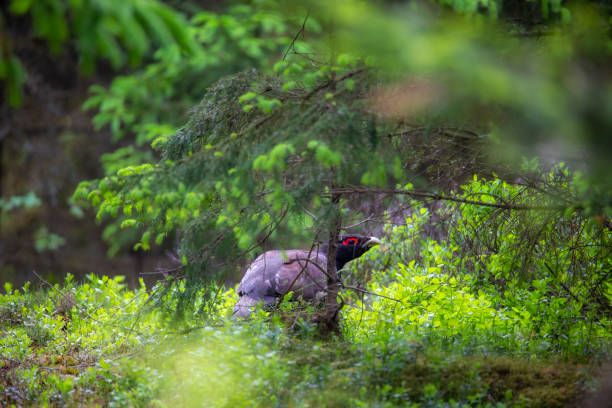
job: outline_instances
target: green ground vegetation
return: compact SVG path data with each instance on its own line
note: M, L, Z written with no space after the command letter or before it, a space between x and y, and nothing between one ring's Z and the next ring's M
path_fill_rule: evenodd
M604 272L610 264L610 232L587 218L571 217L573 226L569 229L538 211L504 210L504 218L495 219L497 208L455 204L433 211L414 201L412 214L405 219L405 225L387 225L385 243L350 266L340 298L345 302L340 336L321 337L310 316L317 313L317 306L285 301L275 313L259 311L251 321L234 321L230 317L236 294L233 288L207 287L194 295L195 301L177 321L176 308L186 283L128 290L120 279L90 276L86 282L76 283L69 276L62 285L41 284L41 288L13 290L8 283L0 300L0 356L2 375L0 399L3 406L305 406L510 407L561 407L579 404L598 386L599 364L610 358L612 335L609 314L612 284ZM500 181L475 178L461 189L462 193L485 201L488 194L520 196L525 205L541 199L539 193ZM460 242L478 241L478 233L490 237L489 228L471 228L497 222L496 245L487 256ZM434 213L447 216L437 224L441 227L451 218L457 227L436 242L422 232ZM511 261L525 251L524 244L532 246L537 256L530 257L529 277ZM539 233L534 242L516 236L527 218ZM561 167L543 176L567 183L568 173ZM589 252L592 241L602 244L595 252ZM565 270L560 277L553 267ZM579 247L584 249L562 258Z

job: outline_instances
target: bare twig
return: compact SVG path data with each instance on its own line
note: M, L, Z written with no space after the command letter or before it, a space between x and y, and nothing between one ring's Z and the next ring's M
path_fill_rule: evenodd
M57 289L40 275L34 270L32 270L33 274L42 282L49 286L52 290L57 291ZM60 294L62 293L60 292L59 292Z
M453 196L449 196L433 193L410 190L371 188L353 186L348 187L334 188L323 194L327 196L334 194L389 194L406 195L417 198L426 198L435 200L455 202L510 210L519 210L523 211L538 210L558 211L565 207L559 206L539 206L519 205L503 203L489 203L482 201L471 200Z
M375 218L372 216L369 217L361 221L351 225L343 227L342 229L350 229L356 227L365 223L373 220Z
M362 67L354 71L349 72L336 79L331 79L320 85L316 87L303 97L303 102L309 99L320 90L330 86L338 83L353 76L357 75L366 70L366 67Z
M318 237L318 232L309 251L306 262L302 268L300 272L293 280L290 285L287 292L291 291L294 285L297 280L305 270L307 268L308 264L310 261L311 254L313 250ZM299 259L296 258L296 259L299 263ZM317 253L317 260L318 258L318 251Z
M295 35L285 52L282 59L284 61L286 58L290 50L293 49L295 50L295 43L297 40L300 34L302 34L302 37L305 32L305 28L307 21L309 17L309 14L307 13L301 27Z
M371 295L384 298L398 303L403 304L401 300L377 293L369 291L363 289L358 287L352 286L343 285L344 288L356 291L362 293Z
M555 276L555 277L559 283L572 298L580 304L585 303L577 297L570 289L565 283L561 281L561 280L553 270L548 264L549 263L544 263L544 264L551 274L551 275Z

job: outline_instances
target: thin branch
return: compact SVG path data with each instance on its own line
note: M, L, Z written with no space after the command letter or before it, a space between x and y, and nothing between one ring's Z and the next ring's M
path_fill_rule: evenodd
M317 240L318 234L315 237L315 239L312 244L307 257L306 262L299 273L296 276L293 280L289 286L287 293L291 291L298 278L305 272L307 268L309 263L312 262L314 266L315 265L320 268L319 265L314 262L310 259L312 252L315 246L315 241ZM299 264L300 259L299 258L295 258L295 259ZM318 260L319 256L318 249L316 259ZM308 277L309 277L316 283L308 273L307 272ZM321 285L317 283L317 285L321 288L325 290L325 289L320 286Z
M301 27L295 35L285 52L282 59L284 61L286 58L290 50L293 49L295 50L294 46L300 34L304 34L307 21L309 17L309 13L307 13L305 18Z
M538 210L556 211L565 208L561 206L538 206L520 205L501 203L490 203L482 201L471 200L453 196L449 196L433 193L410 190L375 188L371 188L352 186L332 189L324 194L328 196L334 194L388 194L407 195L416 198L426 198L436 200L447 201L497 208L511 210L519 210L523 211Z
M181 267L176 267L174 268L156 268L156 270L152 272L140 272L139 275L164 275L164 278L165 277L170 274L174 273L181 270Z
M353 290L362 293L384 298L398 303L403 304L401 300L384 295L366 290L358 287L347 285L341 284L342 288ZM300 261L304 261L309 262L317 268L328 277L330 276L327 271L318 264L311 259L305 258L295 258L295 260ZM317 282L313 279L313 283L320 287Z
M298 204L306 214L310 216L315 221L317 221L318 217L313 213L306 208L302 203L298 202ZM315 238L316 240L316 237Z
M41 281L47 285L53 290L58 292L60 295L64 295L62 293L57 290L57 289L34 270L32 270L33 274Z
M372 292L353 286L342 285L343 287L344 288L356 291L362 293L371 295L384 298L398 303L403 304L401 300L386 296L378 293Z
M303 103L315 94L322 89L329 87L330 85L334 85L340 82L353 76L357 75L366 70L366 67L362 67L354 71L349 72L340 77L336 79L331 79L320 85L316 87L303 97Z
M373 220L376 217L371 216L361 221L356 223L342 228L343 229L350 229L356 227L365 223Z
M580 304L585 303L577 297L570 289L564 282L562 282L561 278L558 276L548 264L549 263L544 263L545 266L549 271L556 279L558 282L565 290L570 296L572 298L578 303Z
M272 225L269 225L265 228L269 228L269 229L266 235L256 243L249 248L240 253L236 258L240 258L253 250L257 247L263 245L277 228L278 228L279 224L283 221L288 212L289 207L287 206L281 215L279 220ZM262 231L263 233L263 228Z

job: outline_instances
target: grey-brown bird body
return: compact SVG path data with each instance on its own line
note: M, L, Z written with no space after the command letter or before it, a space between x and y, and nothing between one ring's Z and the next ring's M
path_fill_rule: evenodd
M327 245L323 245L317 250L273 250L263 253L251 263L238 287L238 293L240 298L234 308L233 315L237 317L248 317L259 302L269 305L274 303L280 297L293 290L295 298L314 299L324 295L327 288ZM339 271L345 263L360 256L373 246L381 243L377 238L355 235L339 237L338 249L336 259L336 267Z

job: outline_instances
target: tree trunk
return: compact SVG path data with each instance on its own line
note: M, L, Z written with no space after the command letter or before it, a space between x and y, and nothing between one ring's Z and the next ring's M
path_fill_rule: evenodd
M327 333L339 333L339 327L338 323L339 313L342 305L337 302L340 283L336 268L336 257L338 236L340 232L341 224L341 214L338 206L340 199L340 195L334 194L332 198L333 213L329 231L328 249L327 256L327 292L325 309L325 313L322 322Z

